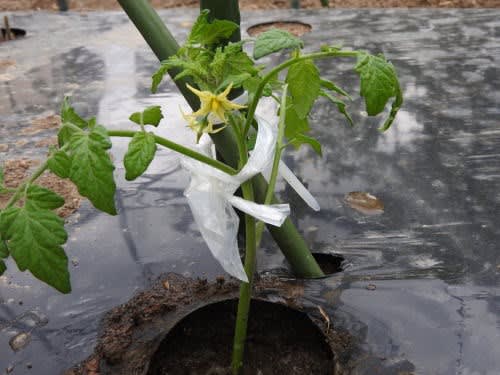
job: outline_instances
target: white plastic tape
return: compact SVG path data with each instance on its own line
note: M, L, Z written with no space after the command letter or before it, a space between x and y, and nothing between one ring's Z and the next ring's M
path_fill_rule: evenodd
M238 174L233 176L193 159L187 158L182 158L181 164L191 173L191 181L184 194L187 198L195 220L206 243L214 256L229 274L247 283L248 279L241 261L237 244L237 235L239 220L234 210L233 206L267 223L278 226L283 223L290 211L289 204L271 205L261 205L234 196L234 192L241 184L255 175L264 171L271 165L274 155L277 133L277 128L262 120L259 124L259 129L254 150L246 164ZM213 157L211 142L208 137L203 136L198 151L208 156Z

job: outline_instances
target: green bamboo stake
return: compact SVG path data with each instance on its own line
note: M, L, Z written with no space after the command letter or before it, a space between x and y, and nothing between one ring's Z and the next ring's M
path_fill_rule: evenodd
M157 13L151 6L147 0L118 0L118 2L130 18L160 61L164 60L176 53L180 47ZM307 245L291 221L288 218L280 228L268 226L270 232L288 261L293 271L296 276L308 278L323 277L323 273L312 256ZM212 136L217 150L227 164L234 168L238 166L239 159L236 139L231 128L227 127L224 131ZM197 96L187 89L186 84L188 80L182 79L174 82L193 110L199 109L199 102ZM254 185L256 200L263 203L268 185L263 177L260 175L251 180ZM234 17L236 0L225 1L219 0L205 0L205 6L212 11L211 3L219 5L219 9L213 9L214 15L222 11L224 6L231 10ZM169 71L170 76L176 76L176 71ZM230 12L226 12L227 18Z

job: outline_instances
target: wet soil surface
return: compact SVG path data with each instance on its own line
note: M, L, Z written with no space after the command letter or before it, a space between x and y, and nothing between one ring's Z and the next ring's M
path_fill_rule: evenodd
M498 0L329 0L329 7L340 8L372 7L374 8L385 7L440 7L461 8L484 7L500 7ZM58 10L57 2L52 0L0 0L0 10L22 10L33 9ZM69 8L73 10L118 9L118 3L114 0L68 0ZM239 2L242 9L266 9L289 8L292 6L289 0L243 0ZM197 7L199 3L197 0L151 0L152 5L159 8L167 8L188 6L189 7ZM321 8L321 0L303 0L299 2L301 8Z
M210 284L205 280L193 280L174 274L170 274L160 280L149 290L141 292L126 303L112 310L104 320L99 340L94 353L83 363L68 371L65 375L90 374L134 374L146 371L148 375L176 374L228 374L233 336L238 287L237 283L225 280L222 276ZM303 287L300 282L285 282L273 277L257 280L254 296L259 299L252 301L244 374L334 374L335 358L341 358L344 365L353 347L352 338L347 334L335 331L323 309L316 307L305 308L301 302Z

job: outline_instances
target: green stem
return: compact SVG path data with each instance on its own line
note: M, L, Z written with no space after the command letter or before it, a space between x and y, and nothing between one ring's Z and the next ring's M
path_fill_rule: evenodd
M240 292L237 311L231 366L233 375L238 375L243 365L243 360L247 330L253 283L256 265L256 234L255 219L251 216L245 213L245 257L244 268L248 279L248 283L241 282L240 287ZM240 158L239 167L243 167L248 160L248 151L245 143L243 137L237 137L237 141ZM247 181L241 186L244 199L254 201L254 193L251 181Z
M19 185L16 189L14 194L9 200L6 204L5 209L6 209L14 205L21 197L21 196L25 191L26 187L33 183L38 178L43 174L48 167L48 160L47 160L42 164L40 165L30 177L30 178L23 183Z
M13 195L6 204L5 209L10 207L14 205L21 197L24 192L28 186L36 181L48 168L48 158L44 163L39 166L29 178L28 180L18 186L14 191ZM62 152L70 146L66 145L61 148Z
M278 65L269 71L262 79L258 87L254 96L254 100L250 103L246 120L243 134L247 135L254 118L255 113L258 102L262 95L266 84L268 83L271 78L290 66L301 61L311 59L318 59L330 57L357 57L360 52L352 51L343 51L335 50L333 51L318 52L302 55L290 60L288 60Z
M177 152L194 159L209 165L231 175L237 174L237 170L219 161L206 156L191 149L156 135L154 135L156 143ZM128 137L132 138L138 132L134 131L118 130L107 130L108 135L112 137Z
M246 250L245 255L245 262L244 266L249 282L247 283L242 282L240 286L240 290L237 313L231 365L233 375L238 375L242 367L247 330L253 283L256 265L256 246L255 219L249 215L245 215ZM251 182L247 180L242 186L243 198L252 201L254 200L253 188Z
M278 126L278 132L272 168L272 169L264 201L265 206L271 204L274 194L274 193L282 151L284 147L283 142L285 130L286 106L288 84L284 85L280 105L280 114ZM256 232L256 247L259 248L265 223L261 221L257 223Z

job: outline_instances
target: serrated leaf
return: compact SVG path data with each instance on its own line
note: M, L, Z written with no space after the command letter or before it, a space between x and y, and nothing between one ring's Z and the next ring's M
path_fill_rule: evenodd
M395 98L390 116L384 127L389 127L395 115L402 103L402 99L401 92L397 76L393 65L385 59L384 55L376 56L363 53L358 57L358 61L355 67L355 71L359 74L361 82L360 85L360 95L365 98L366 109L369 116L374 116L382 112L390 98Z
M79 131L69 126L67 126L63 124L59 130L57 135L58 139L58 143L59 147L61 147L65 145L69 140L74 133L78 132Z
M98 125L90 132L75 133L70 137L70 153L71 165L69 177L76 185L80 194L88 198L96 208L112 215L116 214L114 199L116 188L113 176L114 167L106 150L111 147L111 143L104 127Z
M59 150L54 152L51 156L47 161L49 169L55 174L61 178L65 178L69 177L69 174L71 165L71 161L69 156L63 151Z
M140 112L136 112L131 115L129 119L137 124L158 126L160 122L164 117L161 110L161 106L149 106L144 111Z
M10 255L9 254L8 248L4 239L3 240L1 233L0 236L0 258L6 258Z
M388 117L384 123L379 129L379 130L384 131L388 130L392 124L397 114L403 103L403 98L401 90L398 83L398 86L395 100L394 101L391 106L391 110Z
M287 139L291 139L295 138L297 134L306 132L310 130L308 121L307 117L305 118L300 118L297 114L293 105L290 99L287 107L285 121L285 136Z
M259 34L255 42L253 53L253 58L256 60L265 56L288 48L297 49L303 47L303 41L293 35L287 31L274 28Z
M346 97L350 100L352 100L352 97L344 90L340 87L336 85L336 84L329 80L323 79L320 80L321 87L322 87L335 92L338 93L338 94Z
M223 82L220 85L218 90L222 90L230 84L232 84L232 88L237 88L241 87L244 82L248 80L251 76L249 73L241 73L243 74L235 75L231 75L227 76Z
M300 118L305 118L309 113L320 92L320 77L318 69L311 60L304 60L292 65L289 69L286 78L286 82L293 100L295 110Z
M153 74L152 79L151 93L156 93L159 85L162 81L164 76L168 73L169 66L165 64L164 65L162 61L162 64L158 70Z
M320 143L315 139L306 135L298 133L295 136L290 142L294 147L299 148L301 145L306 144L310 145L315 152L320 156L322 156L322 148Z
M251 101L257 90L262 80L260 76L254 76L247 79L243 82L243 87L248 93L249 97L249 101ZM264 96L268 97L272 95L272 87L270 83L267 83L264 87L262 94Z
M65 97L62 104L60 112L61 120L63 124L67 122L79 127L79 128L83 129L87 127L87 122L79 116L71 105L68 97Z
M27 190L26 199L27 197L26 206L28 209L31 205L35 205L37 208L51 210L56 209L64 205L64 198L54 192L50 190L37 185L30 185Z
M234 53L228 53L228 57L225 61L224 68L223 72L224 76L233 75L237 75L245 73L252 75L258 73L258 69L255 67L254 63L246 53L242 51Z
M152 133L142 132L137 132L130 142L124 158L124 164L126 171L126 180L133 180L144 173L153 159L157 148L154 135Z
M29 270L35 277L64 293L69 293L71 289L69 273L67 268L68 262L67 256L61 246L66 242L67 236L64 226L64 221L51 211L45 210L32 210L25 208L11 207L0 213L0 230L8 241L10 252L21 271Z
M321 95L325 97L329 100L334 104L336 105L339 112L344 115L344 116L347 120L348 121L350 126L354 126L353 120L349 114L346 109L346 104L341 100L332 96L329 92L321 91Z
M192 28L188 39L188 43L193 44L199 44L205 46L209 46L215 44L220 41L231 38L231 36L239 27L236 23L226 20L219 20L215 19L210 23L208 19L208 11L203 9Z

